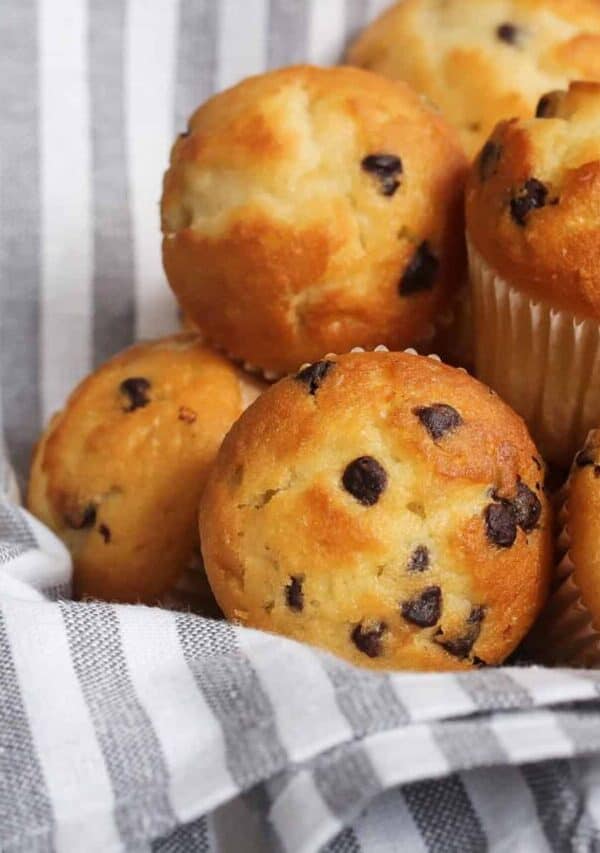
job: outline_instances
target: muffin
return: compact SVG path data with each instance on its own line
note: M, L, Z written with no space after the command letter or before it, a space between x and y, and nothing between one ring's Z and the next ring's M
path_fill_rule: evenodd
M69 399L64 410L54 417L35 450L28 494L28 508L63 540L73 556L75 595L117 601L155 603L200 554L196 519L199 498L207 473L225 433L244 408L244 391L238 372L225 359L200 345L194 335L186 334L137 345L111 359L81 383Z
M545 600L551 556L549 511L542 487L543 465L521 419L491 391L464 372L410 353L365 352L328 357L273 385L245 412L224 440L200 505L200 536L207 575L217 601L227 617L242 624L283 634L324 648L357 664L383 669L464 669L501 662L519 643Z
M317 360L327 350L345 351L356 345L402 347L430 339L437 316L442 312L465 273L462 197L467 162L453 131L406 86L358 69L293 67L250 78L209 100L190 119L188 131L179 137L173 148L162 195L163 261L168 280L190 322L196 324L208 341L238 359L277 375L295 370L300 362Z
M530 651L546 663L563 665L600 667L600 430L591 430L583 448L575 457L568 481L562 493L562 506L559 519L562 530L560 537L559 563L555 578L556 588L529 643Z
M600 80L600 4L594 0L435 0L403 0L387 11L361 34L348 53L351 63L408 83L431 99L457 128L466 152L473 158L499 120L510 117L528 117L545 91L566 87L572 79Z
M473 295L477 376L497 390L525 419L546 459L566 469L590 428L600 423L600 229L600 83L573 83L567 92L553 92L541 97L536 118L501 122L473 165L468 183L466 204L470 270Z

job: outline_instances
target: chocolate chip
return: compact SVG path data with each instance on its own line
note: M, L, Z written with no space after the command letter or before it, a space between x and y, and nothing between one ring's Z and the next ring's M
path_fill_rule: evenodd
M317 391L321 386L325 378L329 372L334 366L335 362L328 360L322 360L309 365L296 374L295 379L308 385L310 395L315 395Z
M500 547L511 547L514 543L517 533L517 523L514 509L508 502L501 502L488 505L484 514L486 525L486 533L489 540L496 545Z
M556 112L565 94L565 92L561 90L555 90L542 95L537 104L535 114L536 118L550 118L556 115Z
M599 478L600 476L600 466L599 464L595 464L593 469L594 475L594 477Z
M381 194L385 196L393 196L400 184L400 179L403 169L401 158L395 155L379 153L366 156L362 160L361 165L363 170L376 176L379 182L379 189Z
M441 611L441 590L439 586L430 586L424 590L421 594L416 597L402 603L401 610L403 617L408 621L420 627L430 627L436 624L440 617Z
M526 533L531 532L538 524L542 508L540 500L530 488L524 483L519 481L517 485L516 497L511 502L515 515L516 522L522 529Z
M461 416L452 406L442 403L435 403L430 406L414 408L413 412L425 427L435 442L445 435L460 426L463 422Z
M382 646L381 639L387 627L384 622L378 622L369 627L364 627L362 623L356 625L351 634L351 638L353 642L360 651L372 658L378 657L382 652Z
M595 455L591 449L585 447L575 455L575 464L579 467L583 467L590 466L595 464Z
M178 415L178 419L186 423L190 424L195 422L197 418L197 415L195 411L189 408L184 406L180 406Z
M377 502L387 486L387 474L378 461L369 456L364 456L356 459L347 466L342 477L342 482L345 489L356 498L358 502L366 506L372 506Z
M81 509L77 509L67 512L64 517L66 524L73 529L78 530L91 527L95 524L96 518L96 507L92 502Z
M420 544L413 552L410 557L408 563L408 570L414 572L422 572L428 569L430 564L430 557L428 548Z
M292 576L288 585L286 585L285 590L286 601L289 608L296 611L302 611L304 606L303 579L300 577Z
M475 667L480 668L488 667L489 665L484 660L479 657L475 655L472 658L472 662Z
M403 273L399 286L399 292L401 296L409 296L424 291L433 289L439 266L439 260L433 253L427 241L423 241L416 250Z
M511 45L516 45L519 39L520 31L513 23L506 22L499 25L496 29L496 34L497 38Z
M521 226L525 225L528 216L532 210L541 208L545 206L547 201L548 189L542 182L535 178L530 178L525 183L516 196L511 199L510 204L511 216L516 223Z
M469 616L466 621L466 629L464 633L456 638L445 638L441 628L434 636L434 641L443 648L450 654L460 659L464 659L468 656L481 631L481 624L485 616L485 607L477 606L472 608ZM474 657L473 661L481 659Z
M479 158L479 175L482 182L487 180L495 173L501 154L502 149L500 145L492 140L488 140L482 148Z
M539 471L541 471L543 468L542 462L535 456L531 456L532 460Z
M129 398L129 404L125 407L124 411L131 412L139 408L146 406L150 401L147 393L152 385L147 379L140 377L132 377L123 381L120 386L120 392L125 396Z
M103 523L98 526L98 531L106 544L110 543L111 539L111 532L107 525Z

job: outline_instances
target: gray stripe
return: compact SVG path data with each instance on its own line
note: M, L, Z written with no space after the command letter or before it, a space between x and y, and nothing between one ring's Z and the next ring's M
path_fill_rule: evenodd
M351 744L334 749L316 759L313 771L314 782L322 797L333 814L344 822L348 822L364 808L383 790L382 784L367 752L359 744Z
M45 851L52 849L53 821L51 805L23 704L2 613L0 611L0 850L8 850L11 846L19 850Z
M180 0L175 97L175 132L183 131L192 112L213 93L216 82L217 52L218 3L213 0Z
M487 849L487 840L481 824L460 778L453 775L447 778L414 783L403 788L403 794L426 847L430 853L480 853Z
M551 850L561 853L573 849L570 845L574 834L582 816L584 805L584 795L580 788L571 762L564 760L525 765L520 769L533 797L540 822Z
M274 68L299 63L305 61L306 55L308 35L309 3L296 0L269 0L268 63L268 68Z
M533 704L532 698L525 688L510 677L509 673L494 668L490 668L475 672L465 673L458 673L456 677L461 687L471 698L479 710L498 710L520 708L530 709Z
M29 549L36 549L38 544L24 515L16 506L4 500L0 500L0 537L12 543L21 545Z
M210 853L211 848L206 817L202 817L191 823L181 826L167 837L155 841L152 845L152 853Z
M579 706L570 711L555 711L554 720L561 730L573 744L575 753L579 755L590 754L594 752L600 752L600 709L597 703L584 707Z
M214 715L220 722L225 740L227 765L232 777L242 791L284 769L288 758L278 733L273 708L250 661L239 649L232 627L224 622L211 622L182 614L177 614L176 624L184 655L196 681Z
M167 794L169 778L160 743L147 714L137 697L129 675L120 637L118 620L114 609L109 605L59 602L59 606L64 620L74 667L86 701L115 795L115 819L124 843L140 843L164 835L177 824Z
M485 722L477 720L448 720L442 723L437 723L432 726L432 733L436 742L448 760L449 766L455 770L464 770L473 767L511 763L510 758L495 733Z
M125 138L126 128L124 102L124 44L126 4L119 0L89 0L89 60L92 160L92 184L94 231L93 314L93 353L95 366L129 344L134 336L134 265L131 215L129 204L127 162Z
M31 447L39 431L41 421L38 354L39 349L40 225L39 124L38 62L37 45L37 13L35 0L22 0L10 3L10 13L4 8L0 30L0 314L0 384L2 391L6 436L10 455L16 471L23 479L29 466Z
M30 549L23 545L19 544L6 543L0 540L0 566L8 563L25 553L27 553Z
M51 601L57 601L65 599L70 599L72 592L72 587L70 583L64 583L42 589L41 591L46 598Z
M323 849L322 853L360 853L361 849L361 845L353 829L349 826L338 835Z
M403 725L408 721L409 715L394 691L387 675L353 668L342 662L330 657L322 657L323 665L334 688L336 700L341 711L351 725L354 734L358 737Z
M366 25L367 19L367 3L363 0L345 0L346 36L346 41L345 48L349 47L350 43L357 37L361 29Z

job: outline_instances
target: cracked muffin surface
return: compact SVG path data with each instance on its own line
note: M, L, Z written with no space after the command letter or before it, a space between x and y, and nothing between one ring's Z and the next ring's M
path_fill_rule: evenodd
M462 197L466 160L453 130L407 86L358 69L299 66L252 77L207 101L190 119L188 129L174 144L162 196L163 259L167 277L185 313L214 345L265 370L285 373L329 350L345 351L356 345L370 348L382 344L397 348L416 344L432 335L432 324L464 277Z
M527 117L532 113L539 98L545 91L566 87L571 80L600 80L600 5L594 0L404 0L394 5L363 31L349 51L348 58L351 63L408 83L431 99L457 128L467 154L474 156L498 121L508 117Z
M326 357L271 387L238 419L222 445L201 502L200 525L203 556L212 590L228 618L323 647L358 664L385 669L462 669L501 662L518 644L536 616L546 596L551 551L549 510L543 490L544 467L521 419L489 389L467 375L429 358L403 353L376 352Z
M223 358L202 346L195 334L184 334L134 346L111 359L81 383L60 413L55 415L39 442L34 456L28 494L28 508L62 538L72 554L74 565L74 588L77 596L119 601L155 603L199 557L197 506L206 475L226 431L243 410L245 399L258 393L252 383L243 384L237 371Z

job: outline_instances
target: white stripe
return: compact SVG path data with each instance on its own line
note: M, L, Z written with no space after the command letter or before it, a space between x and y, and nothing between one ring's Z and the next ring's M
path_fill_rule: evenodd
M404 673L396 675L391 674L390 679L393 688L413 720L420 721L444 719L450 716L462 716L472 713L477 710L473 701L460 685L456 678L450 673Z
M354 825L354 832L361 845L361 849L370 853L402 853L406 851L413 853L426 853L427 847L400 790L396 789L384 793L376 798Z
M3 612L28 720L52 804L56 825L55 848L68 853L80 851L85 837L85 850L93 853L120 848L120 838L113 820L114 796L92 721L73 668L64 625L57 605L33 605L4 603Z
M478 768L462 774L461 778L487 838L490 851L494 853L547 853L549 848L539 822L536 806L528 786L525 782L519 769L508 766L491 768Z
M176 308L162 269L159 210L163 174L167 166L174 133L173 127L177 14L177 0L127 0L125 63L126 134L129 182L133 225L136 305L136 338L156 337L171 331L176 327Z
M178 638L173 614L157 609L150 612L142 607L122 607L115 610L119 618L122 644L130 676L138 698L148 715L159 740L170 777L170 798L174 811L182 822L190 820L222 803L238 791L226 768L225 747L221 727L209 708L184 658Z
M275 828L284 850L293 853L313 853L342 829L342 824L332 813L316 787L311 772L302 769L293 779L278 797L271 810L269 817Z
M342 742L352 738L352 730L337 704L334 689L312 649L290 642L275 643L272 636L238 629L236 633L241 648L248 655L273 706L278 730L282 742L293 761L303 761Z
M535 666L528 667L516 667L508 669L507 673L511 679L525 688L530 693L536 705L547 705L588 699L597 697L598 693L593 682L585 677L585 673L579 676L576 670L552 669Z
M40 361L42 416L45 420L64 403L66 396L91 367L92 267L93 240L91 217L91 147L87 56L87 13L85 0L73 0L69 3L57 3L52 0L40 0L38 22L40 106L41 236L41 304Z
M310 0L308 52L309 61L314 64L321 65L333 64L339 61L343 48L343 41L345 33L345 0Z
M515 764L524 763L552 758L570 757L573 753L573 745L561 729L551 711L538 711L529 713L517 711L491 715L489 725L501 743L509 757L510 763Z
M232 86L245 77L262 72L266 66L267 0L218 0L219 20L217 84L219 90Z
M384 787L389 788L395 785L405 784L422 779L439 777L450 770L449 764L436 742L429 725L414 725L409 727L373 735L365 741L365 748Z

